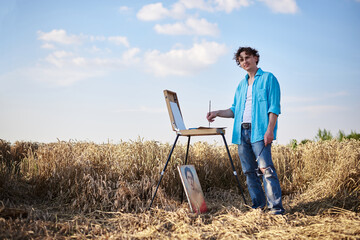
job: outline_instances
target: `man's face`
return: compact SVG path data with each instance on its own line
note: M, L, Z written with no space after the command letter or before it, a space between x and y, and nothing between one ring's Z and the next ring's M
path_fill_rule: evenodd
M239 59L240 65L244 70L249 71L257 69L257 65L258 57L257 57L253 55L248 54L248 53L244 51L240 53Z

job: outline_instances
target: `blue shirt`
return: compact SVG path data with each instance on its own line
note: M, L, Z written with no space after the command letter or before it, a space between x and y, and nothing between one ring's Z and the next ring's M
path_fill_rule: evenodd
M281 114L280 107L280 87L276 78L272 73L263 71L259 68L255 76L252 88L252 105L251 140L252 143L263 140L269 123L269 113L271 112L277 115ZM241 124L243 121L243 115L245 108L246 97L248 85L248 73L243 80L239 84L235 93L234 102L231 108L230 108L234 114L234 123L232 139L232 144L241 144ZM277 126L277 122L274 129L274 139L276 139Z

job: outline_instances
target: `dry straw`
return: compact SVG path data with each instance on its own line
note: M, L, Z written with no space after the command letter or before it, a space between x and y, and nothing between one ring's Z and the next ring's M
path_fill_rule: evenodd
M73 238L107 238L136 239L142 238L185 239L252 239L256 238L271 239L323 239L360 238L360 140L310 142L298 145L295 149L289 146L275 145L272 154L284 195L284 204L288 214L282 216L274 216L243 206L224 147L201 142L194 143L190 149L189 162L195 165L211 212L200 216L190 213L187 204L179 202L181 190L180 180L177 174L176 167L184 162L186 146L180 145L176 147L165 174L151 211L146 211L171 146L153 141L144 141L140 139L135 141L102 144L72 141L47 144L20 142L14 144L1 140L0 147L0 238L52 238L56 237ZM236 146L230 147L238 173L241 173ZM13 216L4 214L12 209L18 213ZM240 180L246 190L244 175L240 174Z

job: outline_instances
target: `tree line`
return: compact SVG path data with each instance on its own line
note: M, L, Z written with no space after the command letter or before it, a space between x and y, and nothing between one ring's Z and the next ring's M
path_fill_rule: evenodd
M322 129L319 128L317 133L314 138L314 140L306 139L304 139L299 142L295 139L293 139L291 140L289 145L290 145L294 148L299 144L306 144L307 142L316 141L326 141L330 140L335 139L339 141L342 141L347 139L351 139L360 140L360 133L356 133L358 132L352 130L350 134L346 135L344 131L340 130L338 132L336 136L333 135L330 130Z

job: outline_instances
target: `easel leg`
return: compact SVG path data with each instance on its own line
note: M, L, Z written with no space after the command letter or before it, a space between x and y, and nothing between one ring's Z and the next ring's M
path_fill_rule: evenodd
M190 138L192 137L188 136L187 151L186 152L185 161L185 165L187 165L188 153L189 152L190 140Z
M151 201L149 208L150 209L154 200L155 197L160 184L167 166L172 154L178 139L180 135L177 134L175 141L172 148L170 152L167 160L163 170L161 173L160 179L158 183L154 194Z
M187 165L188 153L189 152L190 140L191 136L188 136L187 150L186 153L185 160L185 164L183 165ZM181 204L183 201L183 195L184 191L181 185Z
M233 173L237 181L239 189L240 189L240 192L243 198L245 204L247 204L240 182L238 178L238 176L233 163L229 149L225 138L224 134L221 134L223 138L225 146L226 146L226 148L228 155L233 171Z

